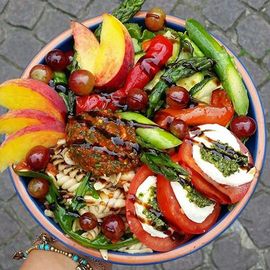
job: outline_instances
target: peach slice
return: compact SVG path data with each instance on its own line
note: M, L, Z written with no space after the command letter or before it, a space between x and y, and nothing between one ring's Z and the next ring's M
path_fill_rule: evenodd
M71 27L74 38L74 45L77 55L77 60L81 69L85 69L90 71L93 72L95 68L95 63L94 58L95 60L99 49L99 43L95 36L87 27L80 23L73 21L71 23Z
M95 75L96 86L103 89L114 90L120 88L124 82L130 70L134 64L134 50L132 40L125 26L117 19L113 16L108 14L104 14L99 47L97 45L97 40L93 33L82 25L73 23L71 25L73 32L75 43L75 49L77 52L79 66L84 69L87 69ZM83 62L82 59L88 59Z
M52 126L56 123L60 126L62 125L64 127L63 123L46 113L41 111L28 109L24 109L26 110L20 110L10 111L7 113L0 116L0 134L10 134L15 132L28 126L36 125L41 124L46 124L49 126L53 125Z
M66 113L66 107L64 102L60 96L50 87L46 84L42 82L36 80L30 79L16 79L7 81L0 85L0 105L1 105L9 109L33 109L42 111L48 113L52 115L60 121L64 121Z
M46 147L52 147L56 144L58 140L64 138L65 136L63 127L57 124L53 125L42 124L38 125L26 127L19 131L9 136L3 143L0 148L0 172L4 171L9 165L15 164L21 161L25 158L27 154L33 147L38 145L42 145Z

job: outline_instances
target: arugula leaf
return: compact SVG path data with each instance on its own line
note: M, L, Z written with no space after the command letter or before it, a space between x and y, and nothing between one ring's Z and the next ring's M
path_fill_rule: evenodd
M61 93L58 94L62 97L62 98L67 108L67 110L70 115L74 115L75 107L75 102L76 98L75 94L71 91L69 90L67 94Z
M49 191L46 196L46 201L50 204L56 203L57 201L58 196L59 194L57 189L54 184L51 184L49 188Z
M77 54L78 56L77 52L75 52L73 58L73 59L70 65L69 64L67 68L70 72L71 73L79 69L80 69L77 59Z
M78 199L81 199L79 198L86 196L84 195L89 195L96 199L100 198L98 193L95 189L93 185L89 180L90 176L90 174L87 174L84 178L79 186L76 190L75 192L75 196L72 200L72 202L70 206L70 209L73 211L77 211L83 207L85 206L85 202Z
M136 23L126 23L125 25L131 37L137 40L141 40L140 39L142 35L142 27L140 26Z
M132 237L129 238L122 241L120 241L114 244L111 244L107 238L104 235L100 234L96 239L92 241L84 237L83 237L76 232L72 231L72 226L75 219L75 217L69 216L64 208L58 204L57 203L54 213L55 219L58 223L62 230L70 237L80 244L86 247L91 248L100 249L104 249L109 250L118 249L122 247L129 246L135 244L139 242L138 240Z
M150 40L154 38L156 36L155 33L152 32L146 29L143 31L141 38L140 36L140 41Z

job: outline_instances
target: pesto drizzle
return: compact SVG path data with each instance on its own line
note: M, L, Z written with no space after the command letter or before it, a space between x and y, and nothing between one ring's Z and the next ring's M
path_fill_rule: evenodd
M147 219L151 220L151 225L156 229L160 231L165 231L168 229L168 225L166 223L162 218L162 215L160 214L160 210L157 203L156 192L156 187L152 186L150 189L150 198L148 202L148 205L151 206L149 209L147 208L143 210L143 214L145 215ZM139 193L139 199L141 196L142 198L144 194Z
M229 176L235 173L235 172L239 171L239 168L244 166L248 166L248 157L245 155L241 153L236 151L226 143L217 142L213 142L212 147L207 147L206 145L202 144L200 151L202 159L213 164L225 177Z
M183 187L187 192L187 198L188 198L190 202L195 203L198 207L202 208L208 206L209 206L214 203L211 200L204 196L196 190L196 189L189 185L183 185Z

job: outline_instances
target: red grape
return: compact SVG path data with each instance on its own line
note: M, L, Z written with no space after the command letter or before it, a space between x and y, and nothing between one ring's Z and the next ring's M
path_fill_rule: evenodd
M123 235L125 231L125 225L123 219L118 215L111 215L109 216L104 218L102 225L102 231L104 235L114 243L118 242L121 238Z
M171 133L172 133L177 137L182 140L188 135L188 127L185 122L180 119L174 119L170 125L170 129Z
M155 7L148 11L146 15L145 22L146 27L151 31L158 31L162 29L164 25L166 17L166 15L162 8Z
M95 79L92 73L86 70L75 70L70 76L68 84L69 84L69 88L77 95L85 96L90 94L94 87L95 83Z
M97 218L91 213L89 212L84 213L81 217L80 215L79 222L81 227L84 231L88 231L94 229L98 224Z
M139 111L145 109L147 105L148 101L148 97L147 93L143 90L138 88L134 88L130 90L127 96L127 98L126 102L130 110Z
M47 180L40 178L35 178L31 180L28 185L28 191L32 197L36 198L37 199L44 199L49 191L49 183Z
M38 64L31 69L30 74L30 78L41 81L47 84L48 84L53 77L53 73L50 67L46 65Z
M74 55L74 51L72 50L68 50L70 51L65 52L65 54L68 60L68 65L70 65L72 63Z
M50 150L47 148L43 146L36 146L29 151L26 157L26 161L27 163L33 171L39 171L44 170L47 166L49 162L50 158Z
M172 86L174 87L169 88L166 93L166 102L169 107L177 109L181 109L187 107L188 103L189 103L190 99L189 93L185 88L177 86Z
M249 137L253 135L256 131L257 127L256 128L256 123L254 119L248 116L238 116L234 118L231 123L230 126L231 131L240 139Z
M45 58L46 62L52 69L52 70L57 71L63 71L67 66L69 62L69 60L64 52L58 49L54 49L47 54Z

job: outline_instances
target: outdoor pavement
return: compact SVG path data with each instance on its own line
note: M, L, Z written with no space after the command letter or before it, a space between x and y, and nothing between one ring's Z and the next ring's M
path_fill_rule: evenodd
M205 23L210 31L222 40L239 55L254 79L264 104L268 131L270 126L270 79L270 1L263 0L147 0L144 9L155 6L159 6L165 9L168 14L175 15L183 19L193 17ZM121 1L115 0L46 0L0 0L0 82L13 78L19 77L23 69L35 54L48 42L64 30L68 28L70 19L81 21L112 10ZM262 175L256 192L248 206L230 229L210 245L191 255L173 262L154 266L137 267L115 266L114 269L181 270L203 270L214 269L225 270L270 269L270 165L270 151L268 150L264 171ZM22 206L13 189L8 173L4 172L1 176L0 186L0 270L10 270L18 269L18 263L11 260L11 256L15 250L29 246L31 241L41 230Z

